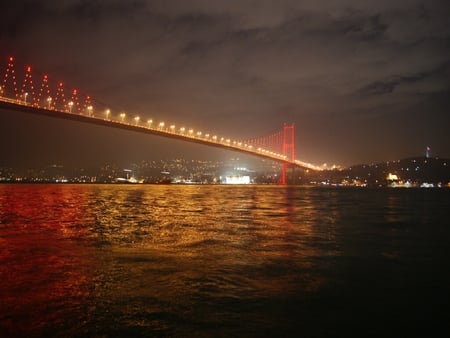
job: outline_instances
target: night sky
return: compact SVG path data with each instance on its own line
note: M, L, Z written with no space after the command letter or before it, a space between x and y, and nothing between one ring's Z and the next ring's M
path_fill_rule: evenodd
M348 165L386 161L424 154L427 146L431 147L433 156L450 157L450 0L304 1L231 0L91 1L74 0L56 1L28 1L14 0L2 5L0 15L0 76L5 71L8 56L15 56L17 66L31 65L53 79L88 93L96 100L111 108L114 114L124 110L131 116L138 114L144 119L151 118L237 139L246 139L272 133L286 123L296 123L296 158L309 162ZM206 159L231 156L227 151L109 128L12 112L1 111L0 116L1 166L59 163L78 166L114 162L125 164L134 161L181 156Z

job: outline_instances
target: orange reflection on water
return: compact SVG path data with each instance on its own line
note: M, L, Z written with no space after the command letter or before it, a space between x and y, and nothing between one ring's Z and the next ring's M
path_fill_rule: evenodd
M145 285L152 285L152 290L168 298L197 293L203 290L225 293L230 296L243 297L243 292L260 292L265 295L276 294L285 294L298 289L315 290L324 282L323 276L314 272L315 258L336 253L333 236L334 214L320 215L320 208L309 191L278 187L268 188L255 187L177 186L164 186L148 188L124 187L114 190L114 196L104 196L105 208L110 211L103 224L121 224L119 228L102 233L107 241L114 244L113 249L119 258L137 256L156 264L163 262L160 270L169 269L173 273L162 281L152 279L157 277L146 275L141 265L127 266L129 275L133 275L132 280L146 280ZM140 290L134 285L127 290ZM318 224L317 219L323 219L323 224ZM134 215L131 219L123 215Z

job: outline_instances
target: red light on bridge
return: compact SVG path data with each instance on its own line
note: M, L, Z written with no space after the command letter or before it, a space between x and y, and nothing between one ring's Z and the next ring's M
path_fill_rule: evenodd
M31 72L31 66L27 66L27 72Z
M12 57L10 57L9 60L11 62L15 59Z

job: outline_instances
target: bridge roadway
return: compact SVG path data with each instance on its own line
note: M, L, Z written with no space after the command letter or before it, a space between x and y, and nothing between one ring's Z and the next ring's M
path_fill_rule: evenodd
M307 169L317 170L320 169L311 164L299 161L291 161L287 159L285 155L276 153L262 148L255 148L254 146L237 141L232 141L231 139L219 138L206 134L199 135L185 131L183 132L162 126L144 125L138 121L134 124L120 119L104 118L93 115L89 116L85 114L75 113L37 107L15 99L11 99L4 97L0 97L0 109L11 111L18 111L38 115L58 118L117 128L139 132L154 135L195 143L245 153L264 158L276 161L280 163Z

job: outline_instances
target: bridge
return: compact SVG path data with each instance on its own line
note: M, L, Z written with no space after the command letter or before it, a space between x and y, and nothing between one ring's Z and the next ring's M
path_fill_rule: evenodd
M14 57L10 57L3 74L0 67L0 75L3 80L0 84L0 108L34 114L129 130L149 134L245 153L276 161L282 164L282 172L280 184L286 184L286 172L289 167L297 167L314 170L318 170L322 168L295 159L295 124L284 124L281 129L269 135L242 140L235 140L225 136L221 136L182 126L180 127L160 121L156 122L152 119L144 119L136 114L131 116L123 112L115 112L108 108L94 107L93 100L90 95L82 95L78 89L71 89L70 94L66 96L66 90L63 82L58 82L55 90L52 91L48 75L44 74L35 83L31 66L21 67L17 73L14 61Z

